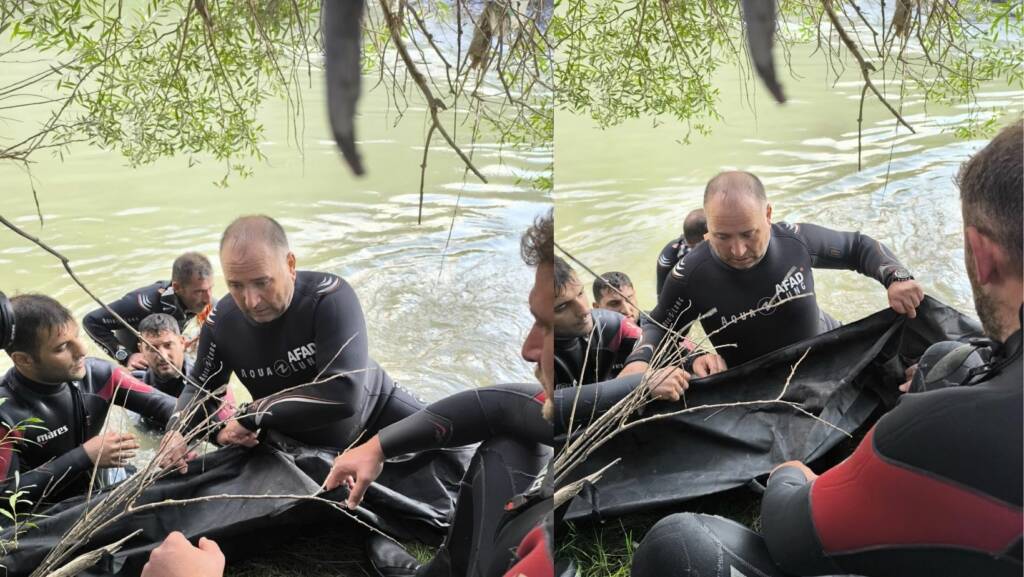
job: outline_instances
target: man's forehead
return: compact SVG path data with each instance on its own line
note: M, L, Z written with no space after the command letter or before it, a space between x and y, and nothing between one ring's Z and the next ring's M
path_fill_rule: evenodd
M556 299L567 298L574 298L578 295L582 288L582 284L574 274L563 286L560 291L556 291L555 297Z
M64 343L77 337L78 333L78 324L73 320L71 320L60 326L40 327L39 331L41 332L47 345L51 347L57 347Z
M157 342L170 340L174 340L181 335L179 335L169 330L164 330L157 333L142 333L142 335L148 342Z

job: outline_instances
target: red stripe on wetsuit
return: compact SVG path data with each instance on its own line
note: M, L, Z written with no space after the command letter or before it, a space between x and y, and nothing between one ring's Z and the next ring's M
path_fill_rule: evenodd
M11 430L4 426L0 426L0 480L7 479L12 461L13 452L15 448L14 446L22 440L23 436L21 430Z
M545 533L542 527L535 527L524 537L516 551L517 562L505 573L505 577L553 577L554 572L553 561L550 555Z
M619 349L623 341L629 339L638 340L642 335L642 331L634 322L630 317L622 317L619 327L609 346L611 350L616 351Z
M1021 508L998 500L951 481L888 460L875 449L873 428L850 457L815 480L811 489L811 510L815 528L826 554L832 555L875 547L899 545L949 545L996 553L1004 551L1021 536L1024 519Z
M110 377L98 394L102 398L108 402L112 400L117 390L121 390L145 393L154 393L155 389L133 377L125 370L119 367L115 367L112 372Z

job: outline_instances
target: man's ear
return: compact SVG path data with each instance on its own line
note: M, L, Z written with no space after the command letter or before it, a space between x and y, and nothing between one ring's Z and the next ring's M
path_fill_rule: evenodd
M296 259L295 254L289 251L286 258L289 272L293 279L294 280L296 273Z
M766 203L766 220L770 223L771 223L772 211L772 207L771 203Z
M24 368L26 367L31 368L35 366L35 362L31 355L22 351L16 351L9 354L10 357L14 365L19 368Z
M1005 271L1001 270L1006 264L1005 253L997 243L973 226L968 226L965 230L965 240L973 256L972 261L964 264L974 267L974 276L979 285L988 285L998 283Z

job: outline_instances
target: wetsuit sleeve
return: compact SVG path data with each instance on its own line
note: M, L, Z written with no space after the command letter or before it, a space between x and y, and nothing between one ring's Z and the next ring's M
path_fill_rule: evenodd
M778 565L790 573L801 575L818 575L842 572L825 557L812 520L810 492L812 484L800 469L794 466L778 468L771 476L762 501L761 512L762 531L772 557Z
M315 341L318 378L312 383L278 392L251 403L239 419L240 424L251 430L266 427L292 433L322 427L326 424L350 417L366 403L368 386L375 379L380 379L377 366L369 358L367 331L364 316L357 295L349 284L338 279L338 285L320 298L315 311Z
M890 249L877 240L859 232L844 232L806 223L799 223L792 228L803 240L812 258L812 266L816 268L845 269L853 270L875 279L886 287L892 282L895 274L900 271L907 271L906 267L897 260Z
M211 394L229 381L231 372L220 357L213 326L210 318L201 328L196 361L192 367L188 381L184 385L181 393L178 398L174 409L176 417L168 425L168 429L174 428L176 419L194 398L198 395L205 398L201 403L201 407L193 417L186 429L191 430L205 420L215 417L222 402L221 398Z
M677 258L679 239L668 243L662 250L658 258L656 268L656 293L660 295L665 282L676 262Z
M83 448L79 446L40 466L30 470L22 470L18 454L18 444L24 442L22 431L18 430L17 423L8 423L6 417L0 427L0 490L5 501L15 491L25 491L20 498L31 501L33 505L38 504L47 493L59 492L61 483L67 480L77 479L78 474L89 470L93 464ZM15 472L20 474L15 480Z
M686 280L670 274L658 296L658 304L649 316L656 322L645 322L642 327L642 336L635 346L632 353L625 359L625 364L639 361L650 363L657 349L665 336L667 331L656 323L678 329L697 318L699 313L693 307L689 297Z
M563 388L555 391L554 403L556 416L556 433L560 435L566 433L571 419L574 427L586 425L609 409L626 396L637 387L642 379L643 374L634 374L612 380L575 387Z
M112 358L120 345L114 331L124 327L113 315L101 307L87 314L83 319L83 328L90 338L95 342ZM149 300L142 298L142 291L135 291L107 305L112 310L134 326L152 312L152 307L147 308L143 303L147 302L158 302L157 298ZM128 351L129 355L137 351Z
M507 384L463 391L431 404L418 412L380 430L379 437L384 454L388 457L431 449L461 446L482 441L499 436L507 436L528 442L552 446L552 426L542 415L544 392L538 384Z
M112 370L103 387L98 393L100 397L109 402L123 407L163 425L167 423L175 409L175 399L135 378L123 368L111 366Z

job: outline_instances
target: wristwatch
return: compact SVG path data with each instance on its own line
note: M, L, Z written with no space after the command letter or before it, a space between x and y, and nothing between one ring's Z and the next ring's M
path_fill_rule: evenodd
M904 268L897 268L891 273L887 287L897 282L902 282L904 281L913 280L914 278L909 271Z
M121 363L124 363L128 359L129 355L128 351L123 347L119 347L114 354L115 359Z

